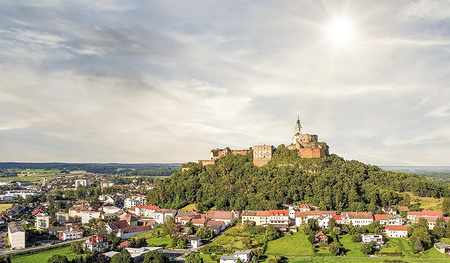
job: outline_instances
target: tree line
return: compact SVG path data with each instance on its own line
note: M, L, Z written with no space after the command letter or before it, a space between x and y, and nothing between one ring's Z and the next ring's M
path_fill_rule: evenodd
M197 203L199 210L207 210L212 207L226 210L235 209L258 210L268 210L278 208L285 204L292 204L306 202L325 210L350 211L367 211L378 212L381 207L391 205L410 205L410 197L405 192L411 192L419 196L438 197L449 197L449 186L420 176L399 172L385 171L376 166L367 165L357 161L348 161L336 155L327 156L323 158L307 159L299 158L297 150L290 150L281 145L275 150L272 160L266 165L262 167L255 167L252 162L252 154L251 150L246 156L236 156L232 155L219 159L215 165L208 165L203 167L201 163L189 163L182 166L189 169L180 169L155 187L148 195L149 202L165 208L178 208L191 203Z

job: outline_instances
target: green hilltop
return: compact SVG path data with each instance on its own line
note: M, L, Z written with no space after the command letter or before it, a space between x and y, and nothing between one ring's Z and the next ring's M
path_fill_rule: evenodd
M155 186L148 196L151 203L167 208L180 208L187 204L197 203L199 210L207 210L213 207L225 210L235 209L258 210L266 210L279 208L285 204L293 204L306 202L323 210L352 211L379 211L380 207L391 205L410 205L410 195L401 192L411 192L416 195L437 198L450 196L449 186L420 176L399 172L385 171L376 166L367 165L357 161L348 161L336 155L327 156L322 158L304 159L299 157L297 150L290 150L281 144L274 152L272 160L263 167L255 167L252 162L252 150L245 156L231 155L218 159L214 165L203 166L199 163L188 163L162 182Z

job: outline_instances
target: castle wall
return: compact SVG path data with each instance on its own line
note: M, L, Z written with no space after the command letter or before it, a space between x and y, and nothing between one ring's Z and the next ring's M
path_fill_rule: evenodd
M214 159L212 160L200 160L202 161L202 165L204 166L209 165L214 165L215 164L215 160Z
M261 146L254 146L253 149L253 161L254 165L259 167L264 165L268 163L272 158L273 152L273 146L269 145L270 146L263 145Z
M320 158L326 156L326 152L325 149L313 148L301 148L300 147L299 152L300 157L305 158Z

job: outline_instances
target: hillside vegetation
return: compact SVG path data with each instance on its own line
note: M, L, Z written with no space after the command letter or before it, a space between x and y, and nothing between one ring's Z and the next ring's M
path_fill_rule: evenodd
M188 163L182 167L190 169L184 171L180 169L155 187L148 197L150 202L166 208L179 208L192 203L197 203L198 210L206 210L214 206L220 209L268 210L277 208L284 204L303 202L318 206L322 209L343 211L347 210L360 211L376 211L382 206L399 204L409 205L411 201L410 195L402 192L410 192L417 196L441 198L449 196L449 186L420 176L399 172L385 171L375 166L367 165L357 161L347 161L334 154L325 158L307 159L299 158L297 150L289 150L281 144L275 151L272 160L266 165L262 167L253 167L251 150L246 156L236 156L232 155L219 159L215 165L202 166L196 163Z

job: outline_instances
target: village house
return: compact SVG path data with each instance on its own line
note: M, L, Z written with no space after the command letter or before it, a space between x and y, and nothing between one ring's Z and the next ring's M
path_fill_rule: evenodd
M236 222L237 219L235 213L232 211L222 211L214 210L207 214L207 218L208 218L213 221L222 221L226 224L232 223Z
M154 218L155 216L155 211L162 209L155 205L142 205L140 206L136 206L135 209L135 214L138 216L146 217L150 218Z
M159 224L163 223L169 218L170 218L174 219L178 211L177 210L169 209L159 209L161 210L156 210L154 213L154 220Z
M271 225L277 228L287 228L289 225L290 220L289 218L289 214L288 210L270 210L269 213L269 225Z
M178 211L174 219L176 224L177 223L178 223L182 225L187 224L185 223L190 222L191 219L194 218L194 214L193 211L188 211L178 210Z
M384 213L392 215L396 215L397 213L397 209L394 207L390 206L386 206L381 208Z
M202 243L201 238L200 238L196 236L181 236L180 238L187 240L187 247L190 248L197 248L202 245Z
M268 225L268 219L270 215L270 211L244 211L241 216L242 220L242 222L249 221L255 222L255 225L263 226Z
M105 248L108 246L108 242L101 236L92 236L87 239L87 240L83 242L83 249L86 251L93 252L93 251Z
M62 231L59 232L59 239L64 241L66 240L77 239L82 237L83 235L83 230L81 227L77 226L72 226L74 227L70 227L68 230Z
M252 250L237 250L239 251L235 251L233 254L234 257L239 258L240 262L244 263L246 262L250 262L252 259Z
M385 245L384 244L384 243L382 235L365 235L361 234L360 236L361 240L361 243L369 243L373 241L377 244L377 247Z
M87 224L92 219L99 219L101 216L101 211L85 210L81 210L81 220L82 224Z
M342 212L341 215L344 224L348 224L348 226L351 222L353 226L365 226L371 224L374 220L372 212Z
M436 242L438 243L434 243L434 246L439 252L444 253L450 255L450 245L443 242Z
M407 226L405 225L388 225L383 227L383 231L386 236L393 238L406 238L408 233L407 230Z
M423 218L438 217L443 217L443 211L441 210L423 210L419 212L413 211L407 212L407 219L409 224L410 224L415 222L419 220L416 218L425 217Z
M323 242L328 243L328 237L321 231L315 235L315 242Z

